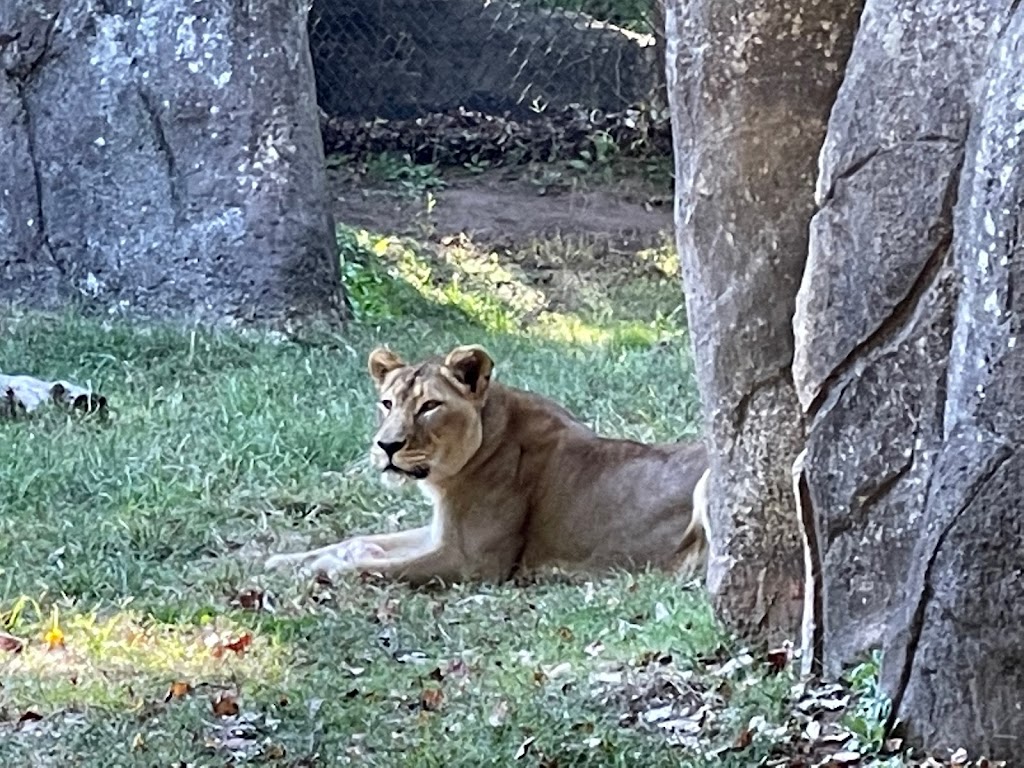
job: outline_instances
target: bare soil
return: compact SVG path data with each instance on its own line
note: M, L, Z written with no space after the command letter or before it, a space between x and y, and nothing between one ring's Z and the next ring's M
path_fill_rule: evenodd
M619 179L610 183L551 175L538 176L529 170L495 169L480 173L445 176L445 186L430 191L436 202L428 212L424 194L405 194L393 183L374 185L344 172L331 172L336 218L350 225L375 231L402 234L423 234L427 228L437 240L464 234L478 244L514 248L537 240L555 237L607 243L616 250L641 249L659 243L672 228L671 190L638 178Z

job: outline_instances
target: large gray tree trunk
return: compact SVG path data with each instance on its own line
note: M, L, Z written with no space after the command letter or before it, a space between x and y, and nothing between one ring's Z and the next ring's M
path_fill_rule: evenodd
M921 530L921 516L938 452L942 449L946 373L957 284L952 263L953 217L970 109L971 93L1010 4L1008 0L869 0L832 114L823 151L807 266L796 305L794 379L808 425L804 517L817 521L817 569L822 573L819 611L805 641L822 649L826 671L833 675L867 649L881 644L899 628L902 615L917 598L907 584Z
M340 306L333 230L326 199L323 154L316 117L313 76L306 38L306 3L302 0L198 0L186 3L173 0L7 0L0 7L0 299L50 307L75 297L96 311L206 320L275 320L311 316L337 318Z
M792 490L791 466L803 443L803 422L790 371L793 353L792 319L794 300L807 253L807 228L813 211L817 156L859 16L859 3L843 0L670 0L667 5L668 75L677 164L676 224L700 387L712 454L711 505L712 536L708 583L720 616L735 629L772 638L793 636L800 623L804 564Z
M1024 415L1024 349L1019 342L1024 325L1024 72L1024 8L1016 1L1000 5L1015 8L993 51L978 91L979 105L971 120L964 172L954 218L954 264L962 288L955 315L942 424L943 445L932 474L918 545L911 558L910 595L912 604L904 614L904 630L886 652L886 675L896 703L896 712L925 743L937 748L965 746L972 753L1018 763L1024 742Z
M669 74L690 70L689 80L671 80L679 172L677 219L695 345L718 482L712 490L713 558L709 580L728 623L743 627L743 610L770 627L772 616L752 596L766 594L760 576L780 595L779 540L757 541L769 525L784 529L793 499L781 491L781 468L796 455L797 518L804 524L808 579L819 587L807 599L805 652L822 656L831 675L871 647L884 649L883 676L898 718L930 749L966 747L971 755L1017 760L1024 741L1024 454L1024 356L1018 343L1024 314L1024 7L1019 0L868 0L824 142L809 242L798 238L814 206L803 197L818 113L828 113L828 88L789 88L806 77L821 43L808 34L789 46L772 37L773 19L809 19L788 4L692 1L678 5L669 39ZM793 320L794 350L784 326L794 298L786 283L807 256ZM816 19L824 28L849 29L849 10L833 7ZM792 390L785 376L786 351L792 349ZM771 51L747 60L763 44Z

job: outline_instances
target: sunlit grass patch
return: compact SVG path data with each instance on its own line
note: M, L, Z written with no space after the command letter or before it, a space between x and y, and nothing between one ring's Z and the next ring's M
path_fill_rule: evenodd
M428 253L418 241L339 227L339 240L342 244L342 268L356 314L362 318L376 321L407 315L434 317L440 322L470 322L489 334L513 334L541 341L587 346L612 345L648 346L680 332L685 321L678 279L678 261L670 244L640 251L622 276L618 267L606 276L608 285L546 285L522 266L532 257L519 254L505 255L477 247L466 237L449 238ZM532 244L528 250L540 259L562 265L573 256L556 250L558 246L570 247L571 241L558 238ZM631 281L629 269L642 273L654 268L661 280ZM600 256L586 256L579 269L601 271Z
M200 616L191 621L164 622L129 608L117 610L82 611L73 606L62 611L55 604L50 615L37 616L38 610L19 611L13 620L7 621L5 631L25 641L20 652L0 656L4 684L0 699L5 707L21 712L34 710L42 714L63 709L84 710L94 706L129 711L140 709L154 701L185 696L191 690L235 684L242 680L258 681L259 685L272 685L282 674L282 649L224 614Z

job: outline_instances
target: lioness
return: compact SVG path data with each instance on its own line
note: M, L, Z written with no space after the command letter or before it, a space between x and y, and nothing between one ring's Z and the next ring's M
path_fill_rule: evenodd
M379 393L379 424L370 452L371 465L386 478L415 481L434 505L433 520L426 526L397 533L360 536L312 551L270 557L266 567L301 565L314 572L373 571L419 584L435 579L450 582L466 579L505 580L514 572L547 567L589 571L611 568L702 566L706 547L705 474L709 460L701 443L652 445L600 437L552 400L491 381L493 361L480 346L461 346L440 357L410 366L385 347L372 351L368 368Z

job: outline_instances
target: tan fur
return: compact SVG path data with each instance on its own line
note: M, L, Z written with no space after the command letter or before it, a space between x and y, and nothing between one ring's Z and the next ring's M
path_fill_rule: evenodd
M431 524L401 533L362 536L307 552L270 557L267 567L300 566L315 572L373 571L419 583L437 579L447 582L469 579L504 580L515 572L554 567L578 571L594 571L612 567L634 569L649 566L666 569L702 567L706 553L706 451L701 443L651 445L600 437L551 400L491 381L492 359L481 347L468 346L416 365L407 365L390 350L379 348L370 355L369 370L378 390L380 423L369 452L372 466L388 478L415 481L435 506Z

